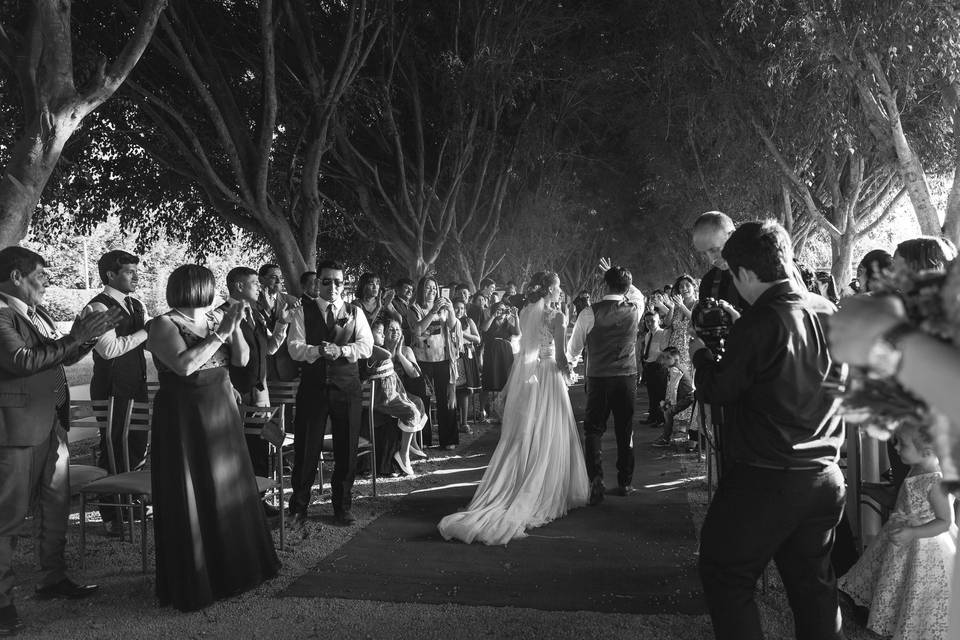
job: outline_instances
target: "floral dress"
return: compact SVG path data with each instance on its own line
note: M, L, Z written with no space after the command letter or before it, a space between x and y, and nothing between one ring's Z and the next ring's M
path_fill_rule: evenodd
M901 546L895 545L888 534L892 527L902 525L917 526L936 518L927 495L942 479L941 472L931 472L907 477L902 485L893 513L874 542L849 572L838 580L838 588L848 594L858 605L870 608L867 628L875 633L901 640L945 640L949 638L948 612L951 589L951 574L956 551L957 525L952 525L950 530L933 537L915 539Z

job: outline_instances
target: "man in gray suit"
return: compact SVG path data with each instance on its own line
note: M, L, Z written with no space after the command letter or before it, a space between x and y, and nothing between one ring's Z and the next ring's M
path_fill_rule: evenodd
M22 626L11 597L14 580L12 565L14 547L25 520L35 507L40 526L37 551L43 575L34 595L39 599L85 597L96 591L96 585L78 585L66 577L64 552L69 510L69 456L64 428L68 427L69 396L63 365L77 362L92 348L98 337L116 325L119 319L118 311L94 312L76 320L69 334L60 336L51 318L41 306L49 278L44 258L28 249L14 246L0 250L0 635L14 635Z

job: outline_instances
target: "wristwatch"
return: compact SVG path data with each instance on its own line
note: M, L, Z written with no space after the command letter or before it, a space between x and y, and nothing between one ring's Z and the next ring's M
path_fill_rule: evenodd
M900 322L889 329L876 339L870 349L867 356L867 363L872 373L881 378L893 378L899 373L903 354L900 345L903 338L916 330L915 326L908 322Z

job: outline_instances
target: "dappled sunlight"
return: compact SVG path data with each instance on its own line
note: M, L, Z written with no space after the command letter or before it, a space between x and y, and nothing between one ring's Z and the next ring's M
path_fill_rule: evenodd
M465 487L475 487L479 484L479 480L474 482L458 483L454 483L419 489L409 492L412 494L420 494Z
M706 475L699 475L666 482L644 485L643 489L656 489L659 491L664 491L682 488L683 485L706 480Z
M487 469L487 465L479 467L453 468L451 469L441 469L433 471L432 475L440 476L458 473L463 473L477 471L483 471Z

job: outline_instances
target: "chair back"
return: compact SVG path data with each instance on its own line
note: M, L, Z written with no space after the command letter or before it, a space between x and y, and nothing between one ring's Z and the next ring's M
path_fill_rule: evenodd
M91 428L106 429L109 437L113 424L114 406L113 397L106 400L71 400L70 404L69 419L71 428ZM116 473L116 467L108 450L108 462L111 473Z
M280 405L294 405L296 402L296 398L300 382L297 380L289 382L268 381L268 389L271 405L275 406Z
M128 440L131 431L150 432L152 420L153 406L152 402L145 402L129 401L124 414L122 438L121 463L120 472L128 472L132 470L130 464ZM112 449L112 440L108 438L108 446ZM113 452L112 456L117 455Z
M274 406L260 407L249 405L241 405L240 410L243 423L244 435L260 435L264 425L274 420L282 410L282 406Z
M159 389L160 385L158 381L148 381L146 384L148 402L152 404Z

